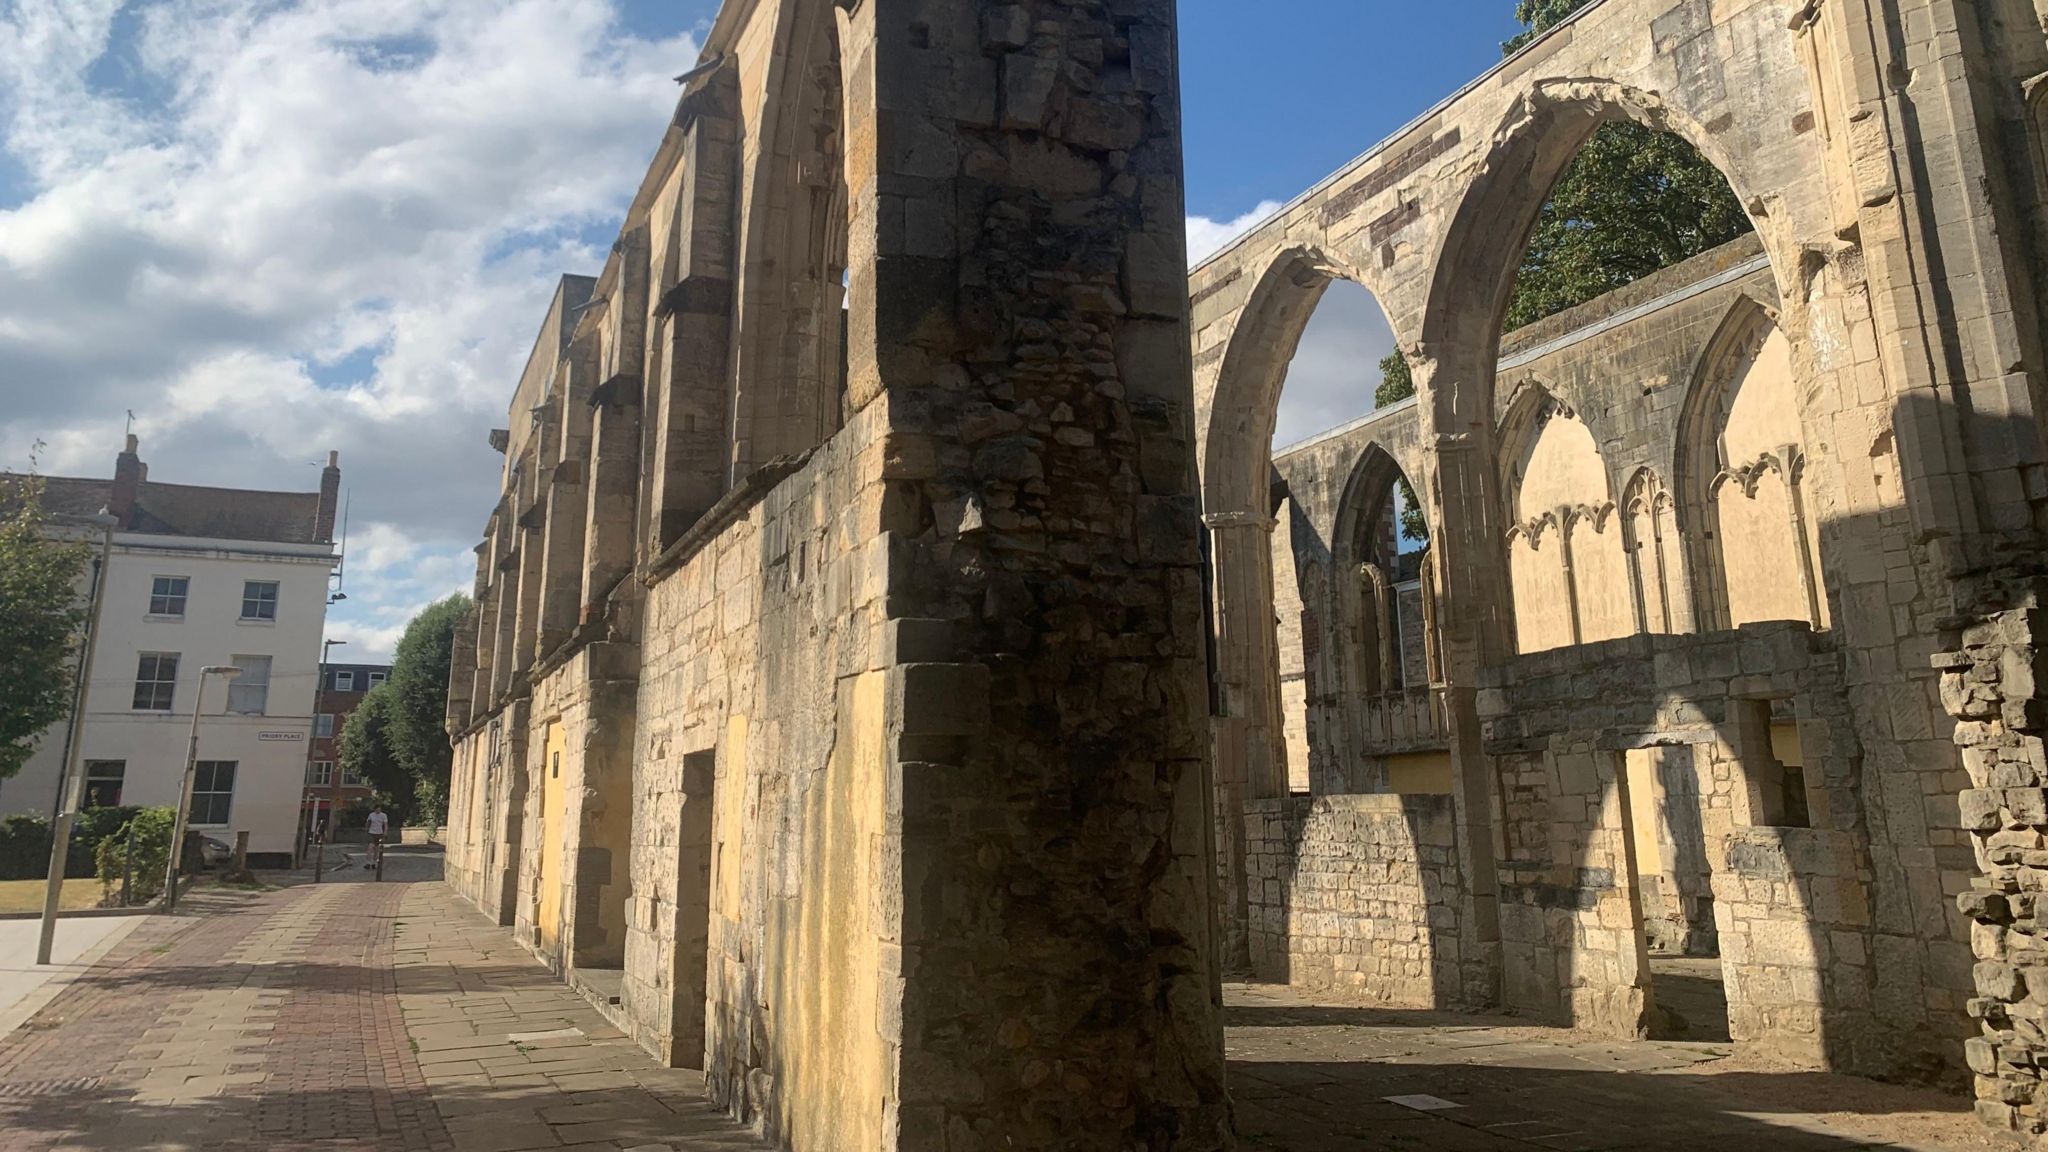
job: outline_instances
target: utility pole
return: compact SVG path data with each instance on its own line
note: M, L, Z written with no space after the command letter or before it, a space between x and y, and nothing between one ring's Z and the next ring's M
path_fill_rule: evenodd
M238 676L243 669L233 666L207 666L200 669L194 704L194 711L188 746L188 753L175 820L166 873L165 912L174 911L178 894L178 878L182 855L183 838L187 823L196 767L200 718L203 713L204 691L208 677L216 675Z
M103 508L99 514L86 520L103 530L89 604L87 622L74 693L72 713L67 731L63 761L65 769L59 785L57 809L52 822L52 851L38 945L37 964L50 965L71 832L83 783L82 731L105 588L109 576L112 540L118 520Z

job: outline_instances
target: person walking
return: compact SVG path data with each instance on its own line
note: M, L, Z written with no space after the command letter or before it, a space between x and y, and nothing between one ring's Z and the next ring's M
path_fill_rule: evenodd
M379 805L375 805L366 822L366 827L370 841L370 851L369 858L363 866L367 869L373 869L380 862L389 818Z

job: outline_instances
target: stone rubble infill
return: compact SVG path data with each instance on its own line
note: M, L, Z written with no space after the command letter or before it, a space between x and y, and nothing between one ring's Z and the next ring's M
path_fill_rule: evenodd
M437 884L299 886L260 894L197 893L181 915L148 920L0 1044L0 1149L204 1149L212 1152L395 1150L406 1152L509 1152L541 1148L657 1152L763 1147L757 1139L705 1103L699 1074L660 1068L516 946Z

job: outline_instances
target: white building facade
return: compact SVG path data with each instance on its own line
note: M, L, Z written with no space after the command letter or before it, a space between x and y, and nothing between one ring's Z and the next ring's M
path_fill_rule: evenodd
M312 731L330 576L338 557L332 537L341 475L332 454L317 493L286 493L151 483L131 435L111 481L54 477L46 480L44 506L61 518L93 515L104 507L117 518L79 747L86 766L86 806L175 805L182 783L195 706L202 708L190 824L207 835L232 843L235 833L247 830L258 863L282 863L293 851ZM59 801L66 733L61 723L46 733L21 773L0 784L0 814L51 815ZM200 677L208 666L238 666L239 677Z

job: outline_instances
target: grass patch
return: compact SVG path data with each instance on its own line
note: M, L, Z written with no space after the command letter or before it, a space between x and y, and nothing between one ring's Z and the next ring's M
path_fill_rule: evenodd
M0 913L40 912L43 906L47 881L38 879L0 881ZM66 879L63 886L60 910L71 911L100 907L101 887L97 880L86 878Z

